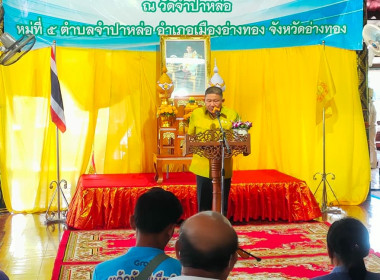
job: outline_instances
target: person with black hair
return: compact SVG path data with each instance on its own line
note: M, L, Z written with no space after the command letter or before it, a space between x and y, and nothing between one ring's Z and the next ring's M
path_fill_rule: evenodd
M218 86L211 86L205 90L205 106L195 109L192 113L190 117L189 127L187 133L193 135L204 132L212 128L217 130L220 126L217 115L218 114L222 126L224 130L228 130L232 128L232 122L239 120L239 115L233 110L227 107L223 106L224 101L222 88ZM189 170L196 175L198 209L198 211L212 210L212 197L213 187L210 164L209 159L193 153L193 156ZM231 180L233 169L232 157L224 159L225 178L224 176L223 205L224 215L227 215L228 199L231 184Z
M328 254L334 267L331 273L323 276L312 278L313 279L324 280L332 279L350 280L348 279L357 280L364 280L380 279L380 273L375 273L367 271L364 261L364 259L369 253L370 247L368 230L359 220L349 217L334 222L329 228L327 236L327 244Z
M181 276L172 278L171 280L212 279L225 280L234 266L237 260L238 238L234 229L226 217L219 213L214 211L203 211L187 219L182 225L180 229L179 237L176 243L176 254L181 263L182 267Z
M127 253L114 259L106 261L97 265L94 270L92 280L121 279L136 279L140 275L148 274L141 279L145 280L149 277L150 280L158 279L162 280L179 275L181 271L181 266L178 260L168 257L164 252L164 248L172 237L175 228L183 212L181 204L177 197L172 193L157 187L154 187L139 197L134 210L134 214L130 218L131 227L136 230L136 246L129 249Z

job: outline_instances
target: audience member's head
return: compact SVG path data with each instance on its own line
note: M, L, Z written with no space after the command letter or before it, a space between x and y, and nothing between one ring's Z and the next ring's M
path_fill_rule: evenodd
M137 234L136 246L147 246L163 248L172 236L174 229L178 222L183 212L181 204L177 197L172 193L161 188L154 187L139 197L136 204L133 217L132 215L130 221L132 228L136 228ZM162 238L158 238L157 235L162 235ZM153 244L151 243L160 243L158 244Z
M182 225L180 231L179 238L176 244L176 249L177 257L180 261L182 266L182 275L205 277L217 279L226 279L236 262L237 258L236 251L238 247L238 236L228 220L224 216L217 212L211 211L203 211L187 219Z
M147 233L159 233L166 227L171 224L177 224L183 212L180 202L174 194L161 188L155 187L141 195L137 201L134 212L134 219L136 227L139 231Z
M367 229L359 220L352 218L344 218L333 223L329 229L327 236L327 243L329 256L335 266L339 266L342 265L348 268L348 272L352 280L353 279L364 279L366 274L366 270L363 258L369 254L370 245L369 242L369 234Z

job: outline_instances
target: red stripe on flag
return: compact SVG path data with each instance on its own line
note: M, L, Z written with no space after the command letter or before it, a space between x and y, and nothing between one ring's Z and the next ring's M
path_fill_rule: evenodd
M56 113L53 109L54 108L50 107L51 116L53 124L54 122L58 128L62 133L66 131L66 127L65 123L63 123L61 119Z

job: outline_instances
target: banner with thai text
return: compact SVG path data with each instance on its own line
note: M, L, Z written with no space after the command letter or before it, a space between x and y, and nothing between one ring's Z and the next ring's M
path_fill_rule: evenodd
M363 2L356 0L272 0L268 1L248 0L93 0L3 0L5 31L18 38L27 33L34 33L38 39L35 48L46 47L55 39L58 46L135 50L158 50L160 35L211 35L211 50L236 50L314 45L321 44L324 40L326 45L354 50L362 49Z

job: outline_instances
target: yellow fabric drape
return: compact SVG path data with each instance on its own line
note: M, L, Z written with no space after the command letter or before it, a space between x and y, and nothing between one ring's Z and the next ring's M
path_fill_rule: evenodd
M68 181L67 199L73 194L79 176L86 171L93 146L97 173L120 173L153 172L152 153L156 151L156 112L158 101L155 84L160 74L158 52L116 51L67 48L57 47L57 66L65 110L67 131L60 135L61 167L61 177ZM252 154L247 157L239 156L235 161L235 170L262 169L275 169L306 181L314 193L320 180L313 180L313 173L322 172L322 125L315 125L316 99L316 90L320 53L319 46L244 51L212 52L212 62L216 57L220 74L226 82L225 105L238 111L242 119L254 122L250 131L252 140ZM57 180L56 161L56 130L50 119L50 47L32 51L11 67L0 67L0 163L3 194L8 210L16 212L36 212L46 210L53 191L48 187L51 180ZM357 86L356 59L355 52L326 47L326 53L336 88L334 115L326 121L326 172L334 172L336 180L330 182L341 204L359 204L366 198L370 179L369 157L361 108ZM321 201L321 195L319 191L315 196Z
M156 64L157 52L130 52L76 49L57 47L57 66L65 111L67 131L60 135L60 178L68 181L66 196L69 201L75 190L76 183L80 175L84 173L90 159L93 143L96 148L95 155L103 164L96 167L101 172L115 173L134 172L142 172L144 168L149 169L152 164L151 155L154 149L156 136L155 125L156 95L155 90ZM50 181L57 180L56 147L56 130L50 119L50 47L31 52L16 64L6 68L1 66L0 83L3 89L1 97L1 145L0 156L2 180L2 186L7 207L11 212L37 212L46 210L54 190L49 188Z
M322 172L322 124L316 125L316 91L320 57L320 46L303 47L233 52L212 52L212 62L216 57L220 75L225 79L227 87L225 92L226 104L238 111L243 120L253 121L253 127L250 131L251 135L251 156L235 159L235 170L254 169L275 169L306 181L314 193L320 181L320 175L313 181L313 175L318 172ZM328 180L340 203L344 205L357 205L364 201L369 190L370 172L368 149L358 87L355 52L341 49L326 47L326 53L336 90L334 101L333 115L326 120L326 173L332 172L337 177L333 181L329 175ZM322 199L322 185L316 194L318 202ZM327 187L329 201L335 200L328 185Z

